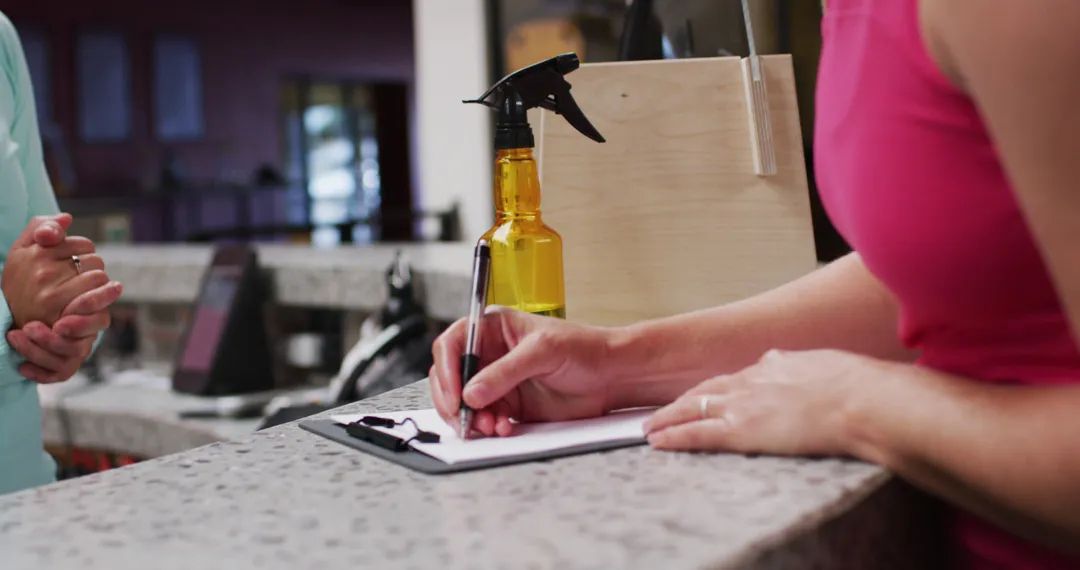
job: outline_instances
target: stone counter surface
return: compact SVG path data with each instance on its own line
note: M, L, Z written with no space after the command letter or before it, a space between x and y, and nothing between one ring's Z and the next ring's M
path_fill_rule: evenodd
M831 567L885 566L900 546L885 526L911 524L898 512L871 513L874 523L834 524L895 483L883 469L863 463L836 459L793 459L717 454L664 453L640 447L454 475L426 476L326 440L288 424L232 442L222 442L100 474L0 497L0 551L5 569L286 568L626 568ZM387 411L430 406L425 385L418 383L337 411ZM844 536L816 537L833 527Z
M380 307L386 299L385 274L397 251L402 251L415 272L418 293L424 300L430 315L441 320L453 320L465 314L471 267L472 245L463 243L385 244L318 249L305 246L260 244L256 246L260 264L270 276L276 301L285 305L368 311ZM98 249L111 277L125 283L124 301L187 303L195 300L202 277L212 258L212 245L104 245Z
M40 386L39 391L42 409L44 443L48 445L107 451L143 458L157 457L184 451L223 440L238 440L248 438L261 423L261 419L208 418L181 418L181 412L212 407L213 399L176 393L168 389L130 384L119 385L109 384L87 385L83 376L66 382Z

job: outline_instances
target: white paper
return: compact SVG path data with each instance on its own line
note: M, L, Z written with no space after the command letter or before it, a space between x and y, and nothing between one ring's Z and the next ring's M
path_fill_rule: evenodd
M407 417L412 419L424 430L440 434L440 443L432 444L414 442L410 444L414 449L449 464L554 451L584 445L620 441L644 441L643 421L652 413L653 409L640 409L620 411L601 417L582 420L515 425L513 435L506 437L475 438L467 440L459 439L455 429L442 420L434 409L381 413L338 415L331 416L333 421L340 424L350 423L367 414L401 421ZM393 428L374 428L407 439L416 433L411 423Z

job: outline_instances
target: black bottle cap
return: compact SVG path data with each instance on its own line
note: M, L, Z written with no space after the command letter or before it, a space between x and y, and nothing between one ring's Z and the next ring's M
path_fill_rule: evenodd
M496 150L520 148L532 148L535 143L533 133L527 119L527 110L520 96L516 91L510 90L499 104L495 136L495 146Z
M527 119L527 110L536 107L547 109L561 115L577 130L594 141L605 142L604 138L588 120L570 93L571 86L563 76L577 69L581 63L575 53L565 53L523 68L503 78L480 97L474 100L466 100L462 102L483 104L497 111L498 117L496 125L495 149L530 148L534 146L534 137Z

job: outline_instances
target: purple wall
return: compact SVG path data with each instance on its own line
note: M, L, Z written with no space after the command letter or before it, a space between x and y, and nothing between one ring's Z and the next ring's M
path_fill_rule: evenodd
M280 111L280 83L288 75L412 83L414 74L411 2L404 0L187 0L183 2L162 2L143 0L4 0L2 10L20 27L35 27L50 39L53 115L64 131L78 175L78 196L113 195L130 192L157 179L165 146L173 150L184 166L186 175L195 180L247 180L262 162L284 167ZM125 35L131 57L133 137L128 142L87 144L77 138L74 49L77 33L85 28L118 31ZM155 139L152 121L152 45L157 33L176 33L193 37L200 45L203 71L205 136L199 141L162 144Z

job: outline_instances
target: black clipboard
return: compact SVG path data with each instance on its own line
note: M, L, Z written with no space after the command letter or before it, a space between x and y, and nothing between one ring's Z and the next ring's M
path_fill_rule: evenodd
M342 425L330 420L304 420L298 424L304 430L399 465L427 474L437 475L485 469L521 463L544 460L643 445L647 442L642 438L630 438L570 447L544 452L448 464L410 448L405 451L396 452L351 436Z

